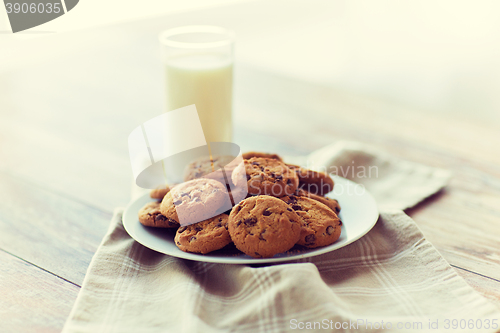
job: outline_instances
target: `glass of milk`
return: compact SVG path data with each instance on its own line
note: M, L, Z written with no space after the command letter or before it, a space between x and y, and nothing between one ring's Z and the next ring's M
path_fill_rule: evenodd
M234 33L223 28L212 26L186 26L167 30L161 33L159 37L161 45L166 81L166 106L168 111L195 104L207 142L230 142L232 137L232 94L234 39Z

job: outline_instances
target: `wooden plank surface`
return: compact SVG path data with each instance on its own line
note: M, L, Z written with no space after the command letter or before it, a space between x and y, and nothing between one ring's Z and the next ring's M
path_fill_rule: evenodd
M0 293L1 297L0 306L0 332L33 333L39 333L60 332L76 298L79 290L78 286L63 280L43 270L0 250Z
M80 285L82 281L91 258L107 229L111 215L79 202L70 197L42 189L35 185L5 173L0 173L0 227L0 249L8 252L71 282Z
M245 106L237 115L239 123L249 128L258 128L260 132L270 132L281 139L285 138L288 145L304 151L311 151L336 140L348 139L367 143L404 159L453 171L453 178L445 191L408 211L422 229L426 236L451 264L495 279L500 281L500 249L499 245L500 225L500 208L498 204L500 195L500 160L495 143L500 142L500 131L477 116L475 122L464 119L444 117L389 104L375 99L357 97L326 87L320 87L310 84L278 77L259 75L253 72L246 81L248 96L243 96L240 101ZM267 115L272 126L262 125L260 120ZM293 134L287 133L289 127L294 129ZM310 133L315 133L313 138Z
M478 292L486 298L493 304L500 308L500 292L499 283L500 281L485 277L482 277L476 274L460 268L455 268L455 271L470 285Z
M162 76L157 54L156 33L166 26L159 18L146 23L136 23L78 34L86 47L42 57L44 62L2 72L0 85L0 248L24 260L0 251L0 288L8 287L8 307L0 311L0 324L12 316L20 326L19 332L34 327L38 331L53 331L61 328L94 251L106 229L114 206L126 206L130 196L131 175L126 145L128 133L139 124L163 111ZM500 140L497 124L488 123L479 111L472 120L461 116L452 117L425 110L418 110L312 83L275 75L239 64L236 69L234 121L236 142L244 149L276 151L286 155L303 155L337 140L345 139L368 143L403 159L452 170L455 176L447 189L408 211L429 239L460 275L479 292L500 306L500 248L497 243L500 232L500 157L496 146ZM11 291L13 286L28 295L30 290L43 308ZM168 23L174 25L196 21L196 15L186 21L186 16L180 15ZM25 315L28 308L32 309L31 316Z

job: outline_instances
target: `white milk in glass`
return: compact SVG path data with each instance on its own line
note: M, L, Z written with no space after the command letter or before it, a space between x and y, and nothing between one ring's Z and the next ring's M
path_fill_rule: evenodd
M221 141L230 142L232 135L232 121L231 117L232 103L232 90L233 62L228 54L202 53L203 54L179 55L168 59L165 64L166 82L167 110L173 110L195 103L207 142L214 142Z

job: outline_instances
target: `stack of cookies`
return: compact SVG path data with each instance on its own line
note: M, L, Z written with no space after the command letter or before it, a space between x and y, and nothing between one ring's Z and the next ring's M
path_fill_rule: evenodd
M289 250L297 244L307 248L313 248L333 244L340 236L342 222L338 217L340 207L337 201L323 196L333 190L334 182L327 174L306 169L295 165L287 164L276 154L251 152L243 154L243 160L235 164L232 157L203 158L192 162L186 168L184 176L185 182L170 189L165 187L151 191L151 197L160 201L149 203L139 211L139 220L145 227L176 228L175 243L182 251L205 254L220 249L233 242L237 249L255 258L270 257ZM213 167L218 171L212 173Z

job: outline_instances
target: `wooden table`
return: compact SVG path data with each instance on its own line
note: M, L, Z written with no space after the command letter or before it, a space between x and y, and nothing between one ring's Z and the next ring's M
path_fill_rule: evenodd
M179 15L166 24L164 18L59 36L45 41L40 48L30 48L37 61L3 71L0 78L0 332L53 332L61 329L77 296L91 258L106 230L114 208L126 206L130 196L131 173L126 138L133 128L163 111L162 76L157 51L156 34L165 27L198 22L202 17ZM274 75L241 64L236 71L234 124L236 141L243 149L268 150L290 155L303 155L342 138L367 143L403 159L452 170L455 175L446 189L407 211L442 255L471 286L494 303L500 306L500 156L499 151L500 131L476 113L472 119L441 115L342 92L332 88ZM214 15L202 23L212 23L221 18Z

